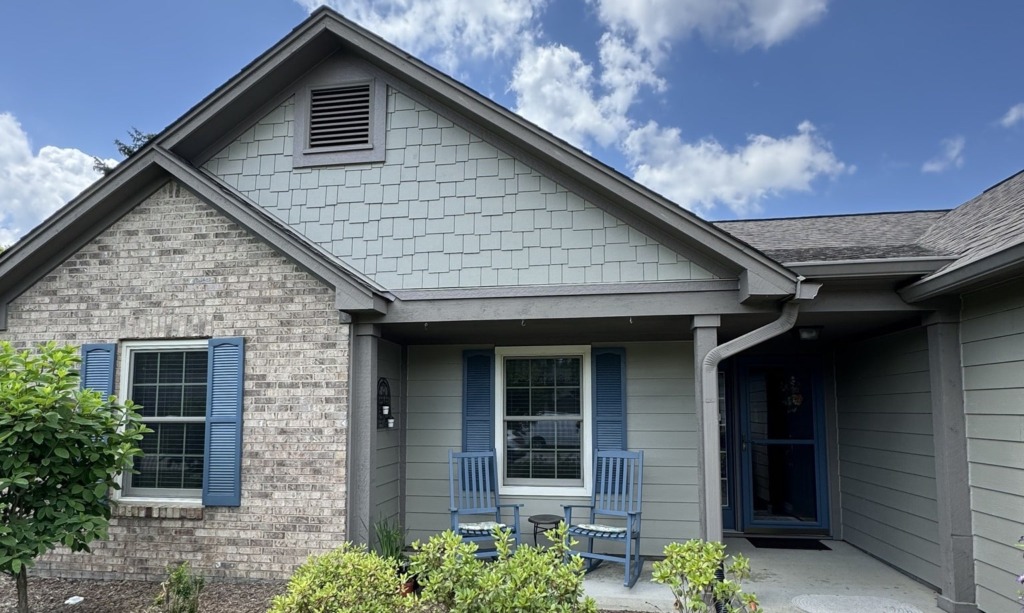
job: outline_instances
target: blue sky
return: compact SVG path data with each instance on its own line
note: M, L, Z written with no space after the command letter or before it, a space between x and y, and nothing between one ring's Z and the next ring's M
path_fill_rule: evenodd
M953 207L1024 167L1024 84L1019 63L1024 54L1024 3L1014 0L901 0L489 0L329 0L331 6L622 171L710 219L791 216ZM180 0L176 2L38 0L0 3L0 244L11 242L94 180L90 156L117 158L112 142L132 127L158 132L296 26L319 0Z

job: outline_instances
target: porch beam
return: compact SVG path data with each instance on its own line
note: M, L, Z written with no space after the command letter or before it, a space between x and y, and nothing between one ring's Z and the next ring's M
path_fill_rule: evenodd
M940 608L951 613L977 613L974 570L971 508L968 467L966 422L964 407L960 337L960 319L958 309L954 307L943 311L937 311L924 317L923 324L927 328L934 445L939 543L940 547L940 593L938 603Z
M347 480L347 540L357 543L370 544L370 533L375 506L376 442L376 409L375 394L378 375L378 344L381 334L379 326L370 324L357 324L352 326L350 361L350 393L348 427Z
M698 479L700 527L702 538L711 541L721 541L723 537L720 478L720 452L717 377L705 378L703 374L704 359L718 344L718 329L720 325L720 317L711 315L694 316L692 321L694 361L695 403L698 433Z

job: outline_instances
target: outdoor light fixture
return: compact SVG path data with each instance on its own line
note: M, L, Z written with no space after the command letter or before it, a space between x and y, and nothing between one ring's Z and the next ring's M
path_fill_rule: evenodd
M820 326L805 326L797 328L799 339L802 341L815 341L819 340L822 327Z

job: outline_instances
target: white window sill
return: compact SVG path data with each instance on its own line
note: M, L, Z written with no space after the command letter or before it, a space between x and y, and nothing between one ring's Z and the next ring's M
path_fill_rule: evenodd
M505 485L500 487L499 492L501 496L516 496L539 497L565 497L590 498L590 492L584 487L548 486Z
M112 501L111 517L141 519L145 518L187 520L203 520L204 508L200 500L190 499L180 499L121 498Z

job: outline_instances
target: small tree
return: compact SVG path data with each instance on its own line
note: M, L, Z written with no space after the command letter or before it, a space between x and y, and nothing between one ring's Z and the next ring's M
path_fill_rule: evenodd
M121 405L114 398L102 399L99 392L79 389L78 356L76 348L49 343L39 346L36 351L16 351L8 342L0 342L0 527L0 570L17 578L18 613L28 613L27 570L37 557L61 544L75 552L88 551L92 540L106 538L111 509L106 498L109 489L119 489L116 476L131 467L134 457L141 454L138 444L146 430L131 402Z
M129 157L150 141L157 134L153 133L144 133L133 126L128 132L131 142L125 143L119 139L115 139L114 143L118 151L123 158ZM93 161L93 169L96 171L106 175L113 171L116 166L98 157L94 156Z

